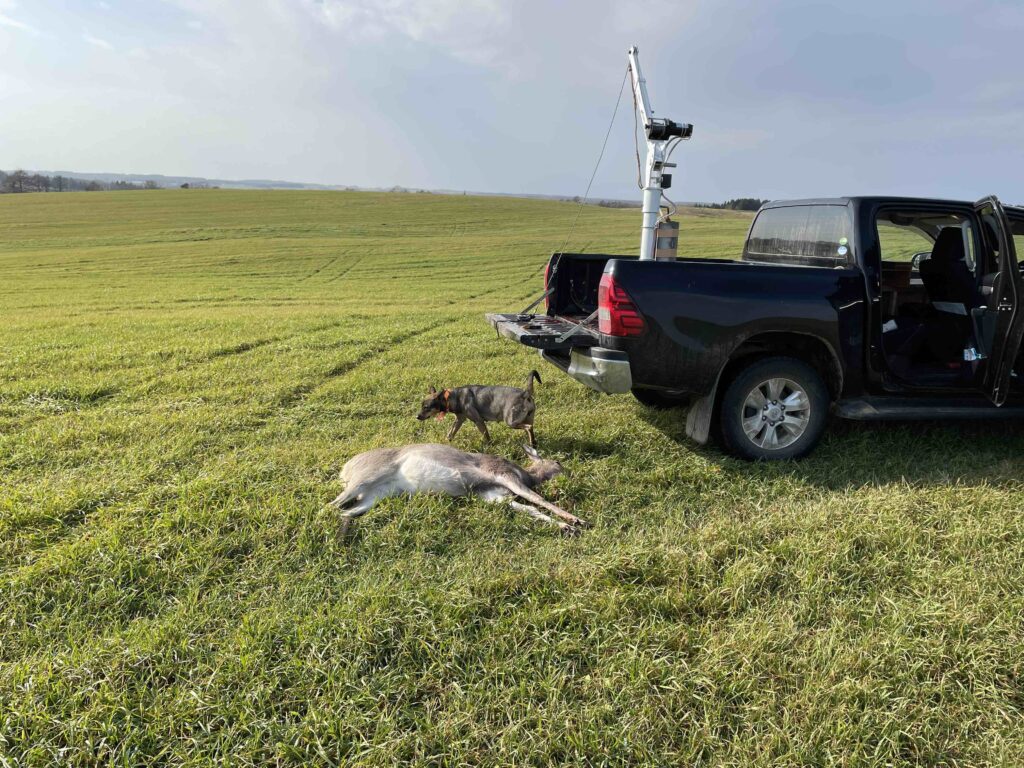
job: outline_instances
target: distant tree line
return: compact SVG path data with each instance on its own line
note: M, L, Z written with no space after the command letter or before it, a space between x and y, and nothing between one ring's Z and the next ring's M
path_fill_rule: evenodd
M755 211L759 210L761 206L770 201L753 198L738 198L728 200L723 203L699 203L696 207L731 210L748 211Z
M770 201L754 198L739 198L728 200L723 203L695 203L694 207L724 210L753 211L759 210L761 206ZM641 207L640 201L617 200L613 199L607 200L602 199L594 203L600 207L613 208L636 208ZM571 198L571 202L580 202L580 197Z
M0 170L0 193L60 192L81 191L108 191L158 189L159 185L154 181L150 180L140 183L122 181L106 182L95 180L73 178L60 175L51 176L40 174L31 174L23 170L15 170L9 173Z
M608 200L602 199L596 203L599 207L612 208L638 208L642 206L639 202L619 200Z

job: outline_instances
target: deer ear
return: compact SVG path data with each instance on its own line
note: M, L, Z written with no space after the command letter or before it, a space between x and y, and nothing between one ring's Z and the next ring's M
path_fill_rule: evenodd
M427 393L432 395L437 393L437 389L433 386L430 386Z
M524 444L523 448L526 454L531 458L537 460L541 458L539 454L533 447L528 444Z

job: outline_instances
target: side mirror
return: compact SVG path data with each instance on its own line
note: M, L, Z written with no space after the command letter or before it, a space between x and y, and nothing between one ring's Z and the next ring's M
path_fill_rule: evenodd
M911 262L912 271L919 271L922 262L930 258L931 254L929 251L915 253L912 257Z

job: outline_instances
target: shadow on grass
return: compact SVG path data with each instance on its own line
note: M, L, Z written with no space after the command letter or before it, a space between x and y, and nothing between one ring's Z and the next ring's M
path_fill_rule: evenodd
M685 435L686 409L660 410L637 405L638 413L642 419L674 441L721 467L728 475L770 478L788 476L821 488L835 490L866 485L884 485L903 482L918 486L985 483L995 486L1017 486L1024 480L1024 420L860 422L831 418L821 442L804 460L779 462L749 462L729 456L714 437L704 446L697 445Z
M584 439L576 439L569 437L550 437L538 436L538 449L542 455L546 453L590 459L600 458L612 455L616 452L616 447L613 443Z

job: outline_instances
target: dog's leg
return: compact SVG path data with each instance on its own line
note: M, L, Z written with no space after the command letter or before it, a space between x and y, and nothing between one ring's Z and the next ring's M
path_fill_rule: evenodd
M484 438L485 442L491 442L491 438L485 420L474 410L466 413L466 417L473 421L473 422Z
M577 517L546 500L537 493L511 478L503 477L498 480L507 488L520 497L549 510L558 517L566 521L572 525L585 528L590 527L590 523Z
M465 420L465 417L462 415L458 415L453 425L450 429L446 437L447 441L451 441L457 433Z
M549 516L545 514L532 505L522 503L509 499L508 503L514 509L525 512L532 517L538 520L557 526L562 533L566 535L577 535L579 531L574 527L568 523L554 520Z

